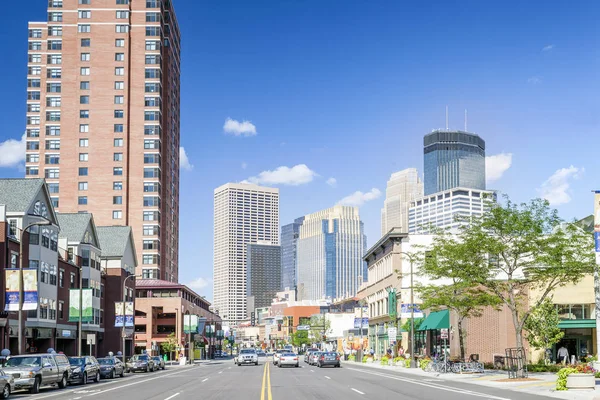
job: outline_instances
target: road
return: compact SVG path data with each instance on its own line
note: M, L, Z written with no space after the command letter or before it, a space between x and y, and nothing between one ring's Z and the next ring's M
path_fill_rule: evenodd
M140 399L159 400L201 399L286 400L298 399L347 400L385 399L410 400L478 400L482 399L501 400L542 400L551 398L459 382L449 382L434 378L430 379L397 373L375 370L347 364L339 368L320 368L309 366L300 360L300 368L278 368L262 359L259 366L235 366L232 360L220 360L195 366L174 367L161 372L128 374L126 378L91 383L85 386L73 386L64 390L44 388L40 394L34 395L15 393L12 398L18 399L79 400L113 400L117 399L136 400Z

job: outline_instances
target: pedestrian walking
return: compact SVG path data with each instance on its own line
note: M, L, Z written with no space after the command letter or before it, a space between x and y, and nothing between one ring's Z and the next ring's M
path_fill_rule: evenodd
M568 350L562 344L557 353L557 356L558 362L562 363L563 365L567 363L569 355Z

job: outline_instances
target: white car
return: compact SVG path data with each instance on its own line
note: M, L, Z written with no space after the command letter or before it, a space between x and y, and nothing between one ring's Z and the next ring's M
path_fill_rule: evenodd
M242 349L237 357L236 362L237 365L240 366L244 364L251 364L258 365L258 355L255 349L251 348L249 349Z
M290 366L298 368L299 366L299 358L297 354L290 352L285 352L281 353L281 354L278 361L278 367L280 368L284 366Z
M279 349L275 351L273 355L273 365L278 365L279 357L280 359L281 354L285 352L285 350L283 350Z

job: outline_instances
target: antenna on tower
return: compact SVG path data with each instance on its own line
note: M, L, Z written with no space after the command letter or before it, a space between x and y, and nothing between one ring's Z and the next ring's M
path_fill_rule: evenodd
M465 132L469 131L468 130L467 127L467 119L468 121L467 114L467 109L465 109L465 115L464 120Z
M448 127L448 106L446 106L446 130L450 129Z

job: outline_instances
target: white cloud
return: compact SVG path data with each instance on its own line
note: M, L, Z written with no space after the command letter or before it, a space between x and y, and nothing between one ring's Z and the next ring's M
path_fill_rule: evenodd
M9 139L3 142L0 142L0 167L15 167L24 162L25 158L26 136L24 133L21 140Z
M246 162L242 162L241 167L242 169L246 169L248 165Z
M584 168L578 168L571 165L571 167L559 169L542 184L538 191L543 198L549 201L551 205L559 205L571 202L570 189L571 180L579 179L584 172Z
M355 206L360 207L365 203L372 200L379 198L382 194L380 190L376 188L372 188L371 191L364 193L360 191L357 191L350 195L344 198L337 203L339 205Z
M194 290L200 290L206 288L211 283L210 279L206 279L201 277L196 279L195 279L185 285Z
M527 82L531 84L538 84L542 82L542 78L539 76L533 76L529 78L528 78Z
M554 46L555 48L554 44L549 44L551 45L547 45L542 48L543 53L544 52L547 52L553 50Z
M336 187L337 183L337 182L336 178L330 177L331 178L327 179L326 183L330 186L332 187Z
M223 128L224 132L230 134L234 136L255 136L257 133L256 126L249 121L245 120L241 122L230 118L226 118Z
M486 178L486 182L492 182L497 180L501 178L506 171L511 167L512 161L512 153L502 153L495 155L485 157Z
M244 181L250 183L272 185L286 185L297 186L311 182L317 174L304 164L299 164L292 167L281 166L271 171L269 170L261 172L258 176L251 177Z
M180 168L189 171L191 171L194 167L190 162L185 150L183 146L181 146L180 149Z

